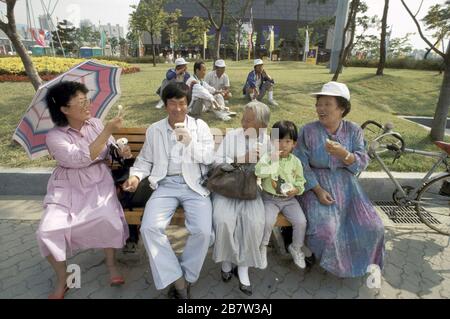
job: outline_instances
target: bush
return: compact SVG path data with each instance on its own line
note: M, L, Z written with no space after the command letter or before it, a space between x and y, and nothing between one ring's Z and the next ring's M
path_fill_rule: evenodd
M133 64L141 64L139 63L148 64L152 64L153 62L153 57L151 56L137 57L121 57L101 56L103 57L98 57L103 60L123 62ZM156 59L156 63L160 64L165 63L166 59L163 57L157 56Z
M386 64L386 68L402 69L425 70L438 71L442 70L443 66L443 60L416 60L412 58L397 58L387 60ZM347 66L352 67L362 67L377 68L379 61L374 59L366 60L350 59L347 64Z
M57 75L66 72L71 68L86 60L84 59L65 58L55 57L32 57L32 61L38 72L41 76L46 75ZM9 57L0 59L0 75L26 75L25 69L21 60L19 57ZM122 68L122 72L125 74L129 73L140 72L139 68L131 66L130 64L118 61L111 61L96 59L98 62L106 64L117 65Z

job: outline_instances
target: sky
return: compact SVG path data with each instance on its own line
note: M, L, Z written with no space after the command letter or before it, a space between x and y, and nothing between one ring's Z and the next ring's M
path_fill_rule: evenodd
M31 0L36 20L38 15L43 13L41 2L52 7L57 3L53 16L60 20L66 19L76 23L81 19L89 19L95 24L119 24L127 29L129 14L132 10L130 5L139 3L139 0L35 0ZM390 9L388 17L388 25L392 27L392 37L400 37L409 32L414 32L417 34L411 37L411 42L414 48L423 49L427 46L423 41L418 34L417 29L411 18L403 7L400 0L390 0ZM370 16L377 15L381 18L383 12L384 0L365 0L370 10L366 13ZM25 0L18 0L15 11L17 23L27 24ZM446 0L425 0L420 12L417 18L422 18L427 12L429 7L435 4L443 4ZM420 4L420 0L405 0L413 12L416 12ZM0 12L5 12L5 5L0 3Z

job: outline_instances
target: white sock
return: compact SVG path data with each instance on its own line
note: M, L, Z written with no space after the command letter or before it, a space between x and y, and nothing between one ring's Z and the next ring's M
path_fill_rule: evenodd
M230 272L232 269L232 263L227 261L223 261L225 262L222 262L222 271L226 272Z
M269 100L273 100L273 91L269 91L268 94L268 96Z
M248 267L246 267L238 266L238 270L239 280L243 285L249 286L250 284L250 282L248 272Z

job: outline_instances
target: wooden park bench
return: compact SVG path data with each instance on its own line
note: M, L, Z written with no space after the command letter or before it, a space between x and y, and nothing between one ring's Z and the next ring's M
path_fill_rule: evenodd
M128 145L130 146L132 153L135 158L139 153L143 145L145 140L146 128L123 128L113 135L116 139L124 137L128 139ZM140 225L144 211L144 207L140 208L133 208L133 210L124 210L125 215L128 225ZM180 206L176 211L171 221L171 225L185 226L184 215L184 211ZM277 222L275 226L279 227L286 226L292 226L285 218L282 214L278 214ZM215 145L216 150L223 139L224 132L220 135L214 135Z

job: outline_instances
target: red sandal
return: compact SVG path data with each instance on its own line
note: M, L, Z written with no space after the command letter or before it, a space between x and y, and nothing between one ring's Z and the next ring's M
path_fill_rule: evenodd
M110 282L110 286L112 287L116 286L120 286L126 283L125 282L125 281L123 277L121 276L115 276L117 277L112 277Z

